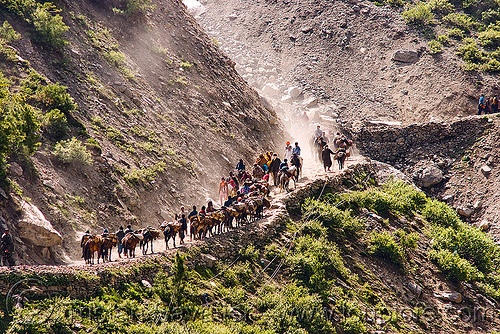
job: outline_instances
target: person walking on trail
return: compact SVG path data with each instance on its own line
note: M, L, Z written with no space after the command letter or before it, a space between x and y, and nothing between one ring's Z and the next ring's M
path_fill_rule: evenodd
M192 216L193 217L198 215L197 209L195 205L193 205L193 210L189 213L188 218L189 220Z
M229 190L228 188L228 184L224 177L222 177L219 186L219 192L221 207L228 199Z
M321 153L321 155L325 172L327 171L331 171L330 169L332 165L331 155L334 154L328 146L329 145L325 145Z
M317 127L314 134L315 134L315 138L317 139L323 136L323 132L320 127L320 125L317 125Z
M491 111L491 99L489 98L486 99L485 108L485 114L489 114L493 113Z
M478 104L478 115L482 115L481 114L482 111L484 114L485 108L485 101L484 96L485 95L481 94Z
M273 159L270 164L269 169L273 177L273 181L275 186L279 185L278 184L278 174L280 169L281 161L277 155L276 153L274 154L273 155Z
M237 164L235 169L239 171L240 172L241 172L245 171L245 166L242 159L241 158Z
M187 233L186 233L188 229L186 216L183 214L180 219L179 222L181 225L180 231L179 232L179 236L181 240L180 242L181 244L185 244L184 239Z
M122 239L124 238L125 234L124 230L122 226L120 226L119 229L115 234L117 236L118 240L117 249L118 247L118 255L120 259L121 257L121 253L123 252L123 248Z
M289 141L287 141L286 144L284 151L284 159L290 160L291 156L292 156L292 146L291 146Z
M496 95L493 98L491 103L492 113L498 113L498 99Z
M129 234L127 233L132 233L134 232L131 227L131 225L127 225L127 227L124 231L125 235Z
M8 228L5 228L4 234L1 236L0 241L0 251L2 258L3 265L8 266L14 266L15 264L13 257L14 251L15 249L13 240Z

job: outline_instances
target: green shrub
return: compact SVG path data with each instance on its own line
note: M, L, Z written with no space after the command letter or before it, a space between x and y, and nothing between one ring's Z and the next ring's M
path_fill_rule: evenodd
M429 6L425 3L417 3L416 5L408 9L403 12L403 16L407 23L415 26L422 27L432 24L434 20L434 16Z
M254 247L254 245L250 245L245 248L240 249L239 254L242 260L247 260L252 261L254 262L258 260L260 254L259 250Z
M451 13L447 15L441 19L448 24L448 25L456 27L466 32L470 32L475 26L476 24L472 18L466 14L464 13Z
M496 48L500 46L500 31L498 30L489 29L479 33L479 37L478 35L480 41L483 46L488 47Z
M451 38L458 40L462 40L465 36L463 31L460 29L458 28L448 29L447 35Z
M422 210L422 214L426 220L433 224L445 227L457 227L461 222L457 214L454 210L444 203L434 199L429 199Z
M61 139L66 135L69 130L67 119L65 115L58 109L53 109L45 114L42 118L42 127L44 131L50 137L57 139Z
M498 9L489 8L481 13L481 17L482 21L488 24L489 23L495 23L499 21L500 19L500 13Z
M500 72L500 61L491 57L491 55L488 55L488 57L486 60L479 68L481 71L490 72Z
M32 18L34 26L42 41L56 47L61 47L67 45L67 41L63 39L63 36L69 28L63 21L62 17L58 14L52 15L52 12L59 12L52 3L47 2L42 5L39 4L33 14Z
M92 160L91 155L87 150L85 146L81 144L81 142L74 137L65 141L61 141L56 144L53 150L54 156L59 160L64 163L82 163L87 165L92 164Z
M154 5L151 4L152 0L125 0L126 5L125 14L128 16L134 16L143 15L147 14L148 11L154 9Z
M40 98L45 104L48 108L53 109L57 109L64 113L67 117L71 111L76 109L77 105L72 98L67 92L67 87L61 85L57 83L55 84L50 84L41 88L38 93Z
M446 274L449 278L454 279L459 281L463 281L467 282L484 279L484 275L475 267L468 261L460 257L457 253L453 253L446 249L444 249L437 251L432 249L430 253L430 258L435 261L442 272Z
M416 249L418 245L417 243L419 239L419 237L417 233L408 233L401 229L397 229L394 233L398 238L399 236L399 242L405 251L412 250L412 251Z
M406 255L402 247L395 240L392 234L386 231L381 232L373 232L370 237L369 242L368 251L370 254L378 256L388 260L393 263L397 265L402 265L406 259Z
M454 6L447 0L431 0L427 2L427 5L432 12L439 14L446 14L454 10Z
M105 59L118 68L124 65L125 63L125 55L122 53L118 51L112 50L109 51L104 53L104 55Z
M333 205L327 203L309 199L307 199L303 205L304 215L305 215L322 223L327 228L330 237L336 240L342 240L346 237L352 238L356 238L364 226L357 218L353 217L350 210L341 210Z
M449 36L447 35L441 35L437 36L436 40L443 45L448 45L450 43Z
M470 64L476 64L482 62L482 61L484 57L484 52L480 51L475 41L471 38L466 38L463 45L459 47L458 52L458 53L464 60L465 61Z
M0 28L0 38L4 40L8 43L11 43L16 41L20 39L21 35L15 31L11 25L6 21L5 20L3 24Z
M357 334L366 333L367 331L366 327L363 321L359 316L355 315L356 316L344 317L341 321L341 326L344 333L349 334Z
M442 52L443 50L442 51L443 44L436 40L432 40L428 42L428 44L429 52L432 54L437 54Z
M460 257L468 261L482 272L486 274L495 270L495 264L499 257L499 248L489 236L478 229L462 223L457 227L438 228L434 229L434 240L433 247L438 250L446 249L452 252L457 252Z

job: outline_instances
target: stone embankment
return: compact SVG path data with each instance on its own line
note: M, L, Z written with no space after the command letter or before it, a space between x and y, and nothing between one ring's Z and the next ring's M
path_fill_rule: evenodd
M193 243L187 247L183 247L126 261L92 265L54 266L18 266L10 268L0 267L0 292L5 295L36 286L40 292L50 295L58 294L76 297L82 297L96 294L102 286L116 287L123 283L140 282L147 285L144 281L152 282L160 269L169 271L173 255L178 251L189 254L186 264L192 268L199 265L213 266L215 261L224 260L233 260L238 256L239 250L249 245L262 246L274 238L285 225L293 214L300 210L300 206L307 197L317 197L321 194L333 190L339 190L355 181L355 176L373 173L373 166L366 162L362 162L351 166L339 174L326 175L316 180L303 185L286 195L273 201L270 209L265 212L265 218L225 233ZM25 284L15 284L24 280Z
M420 186L426 188L439 183L444 177L448 169L456 159L461 157L466 150L490 127L491 120L487 117L469 116L449 122L432 122L407 125L395 125L369 124L353 130L352 134L360 153L372 159L387 163L402 171L409 176Z

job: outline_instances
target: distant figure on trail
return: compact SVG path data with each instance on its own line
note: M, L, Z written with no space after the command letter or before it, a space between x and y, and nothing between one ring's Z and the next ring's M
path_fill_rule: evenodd
M206 216L206 207L204 206L202 206L199 212L199 216L204 217Z
M295 152L292 156L291 163L291 165L296 167L297 168L297 172L295 176L295 181L298 181L299 177L299 175L301 168L301 163L300 158Z
M323 149L321 154L324 168L325 172L328 171L330 171L330 169L332 165L331 155L334 154L328 146L329 145L325 145Z
M125 234L124 230L122 226L120 226L119 229L115 234L117 236L118 240L117 246L118 250L118 255L120 259L121 257L121 253L123 252L123 248L122 239L124 238Z
M287 159L284 159L282 163L280 165L279 170L280 172L284 170L288 170L288 163Z
M239 183L237 178L231 170L229 173L229 181L234 181L236 188L239 188Z
M273 176L273 181L275 186L279 185L278 184L278 180L277 177L280 169L281 161L277 155L276 153L274 154L273 155L273 159L269 167L269 169L271 173Z
M212 201L208 201L206 211L207 214L210 214L214 212L215 210L213 206L213 202Z
M180 231L179 232L179 236L181 240L180 243L183 244L184 244L184 239L186 235L186 232L188 228L187 225L187 220L185 215L183 214L180 219L179 222L181 225Z
M8 266L14 266L15 264L13 257L14 251L15 249L13 240L8 228L5 228L4 234L1 236L0 241L0 251L2 258L3 265Z
M492 99L488 98L486 100L485 110L485 114L491 114L491 100Z
M226 200L228 200L229 193L228 184L224 177L222 177L219 186L219 190L220 202L222 206Z
M498 99L496 95L493 98L491 103L492 113L498 113Z
M289 141L287 141L286 144L284 151L284 159L290 160L291 156L292 156L293 152L292 146L291 146Z
M82 249L84 245L87 240L91 237L92 237L92 235L88 229L82 237L81 241L81 245Z
M298 144L298 142L295 142L295 146L292 151L292 154L296 154L298 156L302 155L301 154L301 149Z
M484 96L482 93L478 103L478 115L481 115L481 112L485 113L485 101Z
M323 132L320 127L320 125L317 125L317 127L314 134L315 134L315 138L317 139L323 136Z
M180 213L174 215L174 219L176 220L180 219L180 216L181 218L183 214L187 216L188 215L187 211L186 211L184 206L181 206L180 209Z
M338 148L338 144L340 141L342 137L343 136L339 133L341 132L337 132L333 139L334 149L337 150Z
M344 163L347 157L347 154L346 149L341 147L342 148L339 148L335 154L335 158L337 161L339 166L339 170L342 170L344 166Z
M245 166L242 159L241 158L237 164L235 169L239 171L240 172L241 172L245 171Z

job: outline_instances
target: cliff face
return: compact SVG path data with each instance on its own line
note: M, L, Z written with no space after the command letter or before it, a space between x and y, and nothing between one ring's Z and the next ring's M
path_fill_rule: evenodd
M0 20L9 22L21 37L7 45L16 53L16 59L5 61L2 72L12 83L9 89L14 93L37 72L41 76L40 87L56 84L64 85L77 106L66 112L67 128L58 136L49 135L48 127L42 126L41 145L30 158L15 153L9 156L10 167L8 176L11 185L1 203L3 217L16 236L18 263L51 263L80 258L79 234L88 228L99 234L104 226L112 230L121 225L132 224L134 228L150 225L155 226L165 219L171 219L181 203L187 206L205 203L207 198L216 196L218 180L232 169L239 158L249 161L264 150L274 150L283 134L274 112L263 106L257 93L247 85L234 69L234 63L220 52L216 43L203 32L180 1L108 1L59 1L56 8L46 10L50 17L61 16L63 24L69 28L61 37L67 43L54 43L37 37L41 30L25 18L34 13L21 13L8 4L1 5ZM22 209L23 200L31 201L62 236L63 246L46 247L32 244L27 232L17 233L18 221L28 219ZM81 158L66 162L56 157L54 149L61 140L67 141L74 137L92 153L92 163L86 165ZM50 108L33 97L33 105L41 119L47 119Z

